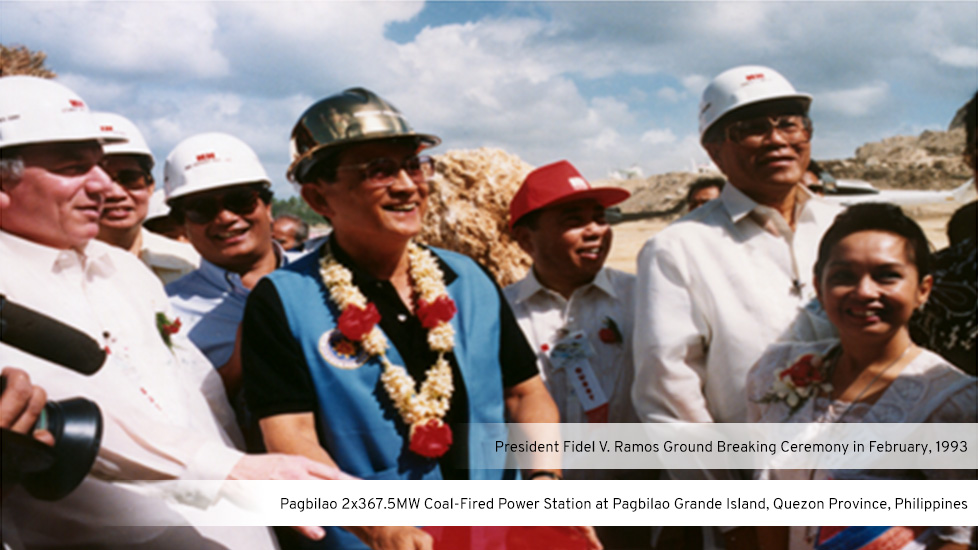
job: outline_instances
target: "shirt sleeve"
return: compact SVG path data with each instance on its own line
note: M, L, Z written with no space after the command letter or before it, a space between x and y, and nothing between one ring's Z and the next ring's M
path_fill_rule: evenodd
M505 295L489 271L483 265L476 263L485 273L494 286L496 290L500 304L500 341L499 360L502 370L503 388L511 388L539 374L536 356L518 324L516 319Z
M242 363L245 397L248 408L258 419L281 414L311 412L316 409L317 403L314 387L304 355L290 328L281 300L274 285L268 280L261 280L249 295L242 323Z
M635 303L634 344L635 380L632 392L633 402L640 420L647 422L713 422L703 390L706 374L706 349L710 338L707 326L700 313L696 310L689 279L676 255L669 249L658 245L657 239L653 239L644 246L639 256Z

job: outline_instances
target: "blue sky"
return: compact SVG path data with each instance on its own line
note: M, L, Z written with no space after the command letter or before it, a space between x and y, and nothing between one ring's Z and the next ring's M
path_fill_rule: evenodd
M779 70L799 89L814 95L815 158L850 157L858 145L891 136L945 128L955 111L978 89L978 2L257 2L5 2L0 3L0 39L6 46L20 44L47 52L49 66L96 109L117 112L137 122L157 156L158 172L166 155L181 139L203 131L225 131L246 140L261 157L280 195L292 193L283 175L289 162L288 135L301 112L316 100L353 86L366 86L398 106L418 130L440 135L444 142L435 152L485 146L501 148L536 166L566 157L590 179L604 178L612 170L638 165L647 174L686 169L707 159L696 137L696 107L705 84L720 71L741 64L764 64Z

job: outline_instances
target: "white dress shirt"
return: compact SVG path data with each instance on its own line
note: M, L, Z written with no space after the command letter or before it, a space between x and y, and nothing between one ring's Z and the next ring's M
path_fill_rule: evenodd
M100 452L91 473L73 493L58 502L41 502L18 489L4 501L5 528L11 519L25 548L36 546L119 548L209 548L201 537L235 548L262 549L275 547L267 528L217 528L193 527L193 517L218 500L218 490L195 484L179 484L164 489L139 484L137 480L224 480L243 454L235 448L240 438L219 377L181 331L171 336L171 347L165 343L157 327L157 312L174 319L160 281L132 254L93 239L82 252L43 246L0 231L0 291L11 301L49 315L89 335L108 350L107 361L96 374L87 377L0 343L0 364L24 368L34 382L46 390L50 401L85 396L100 407L104 423ZM186 527L112 527L131 525L182 525Z
M587 423L588 419L569 379L566 369L555 369L548 352L552 349L562 330L568 333L583 330L594 353L589 364L609 401L608 422L637 422L631 402L630 391L633 375L631 338L632 332L634 275L603 267L592 282L576 289L568 299L542 285L531 268L525 278L505 288L504 293L524 334L536 353L541 376L559 409L561 421L571 423ZM599 334L607 319L614 320L623 338L623 342L603 342Z
M815 298L812 273L819 241L839 210L799 188L795 212L796 228L792 231L778 211L755 202L729 183L718 197L667 227L644 245L638 260L634 349L636 370L633 399L641 421L746 422L746 374L770 343L780 340L813 340L831 336L833 332Z
M193 271L199 267L201 258L192 245L184 242L177 241L142 228L141 233L142 245L139 252L139 257L160 279L164 285L168 284Z

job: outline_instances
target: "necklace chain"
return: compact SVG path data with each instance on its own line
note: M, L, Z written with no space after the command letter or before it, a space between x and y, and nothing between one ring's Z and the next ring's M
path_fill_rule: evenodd
M840 424L852 409L862 398L871 387L891 368L902 360L914 346L913 342L910 342L898 357L884 367L879 373L875 375L869 383L864 386L856 397L851 401L849 405L843 413L835 422ZM841 353L835 362L836 367L842 356Z

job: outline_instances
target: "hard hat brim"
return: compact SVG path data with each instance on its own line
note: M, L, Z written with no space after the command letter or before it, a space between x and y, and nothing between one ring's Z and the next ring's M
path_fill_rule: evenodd
M434 135L414 132L404 133L376 134L319 145L311 149L289 166L286 175L290 181L301 184L310 182L305 181L308 175L314 166L342 150L351 146L374 142L415 139L418 143L418 151L437 146L441 143L441 139Z
M710 125L704 128L700 135L700 139L701 143L713 128L715 127L731 114L748 107L754 106L762 103L786 101L796 101L800 103L806 114L809 112L813 98L811 95L803 93L796 93L766 97L762 97L744 101L720 113Z
M549 207L564 204L581 200L594 199L605 208L618 204L628 199L632 194L626 189L614 187L596 187L562 195L556 199L537 206L520 214L510 220L509 224L510 230L521 219L527 215Z

